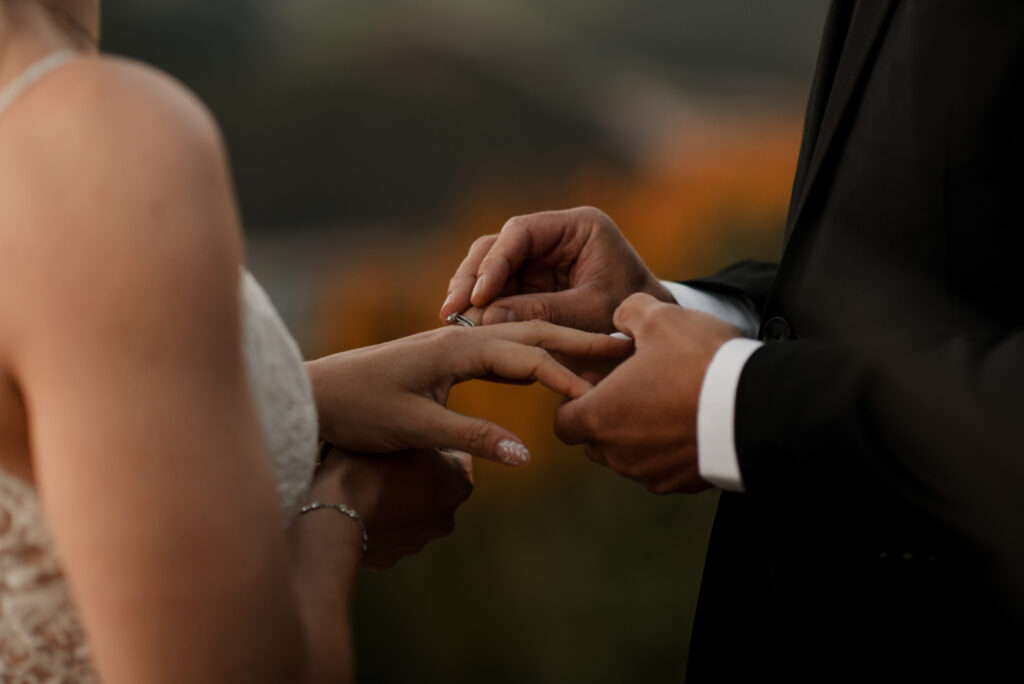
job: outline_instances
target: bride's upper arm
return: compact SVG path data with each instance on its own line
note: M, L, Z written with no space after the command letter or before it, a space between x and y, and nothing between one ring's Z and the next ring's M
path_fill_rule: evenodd
M130 64L85 59L56 73L7 124L24 126L1 170L7 228L0 229L0 267L8 284L0 295L6 349L29 414L33 465L48 521L101 671L106 681L212 681L245 678L250 668L271 679L294 660L288 638L300 635L288 587L283 527L241 358L238 290L240 251L239 227L226 164L215 125L194 99L164 76Z

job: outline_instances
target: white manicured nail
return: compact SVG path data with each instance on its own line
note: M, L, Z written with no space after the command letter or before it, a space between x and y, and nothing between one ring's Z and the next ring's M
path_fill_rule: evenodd
M529 461L531 456L529 451L522 443L507 439L498 443L498 451L503 462L510 465L522 465Z

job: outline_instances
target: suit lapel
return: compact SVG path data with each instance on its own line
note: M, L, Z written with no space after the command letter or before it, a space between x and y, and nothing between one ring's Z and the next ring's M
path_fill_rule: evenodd
M853 0L833 0L826 17L822 40L817 63L807 105L800 149L786 223L787 229L791 225L796 206L803 188L815 142L818 136L824 111L835 76L836 69L849 24L850 12L853 6Z
M835 139L835 135L878 48L882 34L897 0L860 0L851 6L841 0L834 3L829 12L822 52L808 109L805 131L786 227L786 243L788 244L829 150ZM848 16L848 28L843 32ZM834 74L829 86L829 75Z

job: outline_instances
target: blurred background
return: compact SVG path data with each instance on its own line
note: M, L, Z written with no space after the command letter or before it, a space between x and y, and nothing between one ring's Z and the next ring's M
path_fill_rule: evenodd
M607 211L656 272L669 280L700 276L742 257L777 257L825 4L803 0L677 0L183 0L108 0L103 8L105 49L151 62L181 79L208 103L225 131L247 229L249 266L268 291L309 357L432 328L450 277L474 237L498 230L510 215L591 203ZM452 407L502 422L522 436L535 455L529 467L513 470L478 461L476 495L459 511L457 532L386 572L362 574L355 617L360 682L564 682L683 681L690 630L716 495L657 497L584 459L581 450L562 446L550 434L556 398L541 388L503 387L474 382L455 388Z

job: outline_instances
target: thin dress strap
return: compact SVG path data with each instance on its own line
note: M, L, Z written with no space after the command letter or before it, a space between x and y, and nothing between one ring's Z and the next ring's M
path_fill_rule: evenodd
M34 63L11 81L0 91L0 115L26 90L36 82L52 71L79 55L78 51L70 50L60 50L49 55Z

